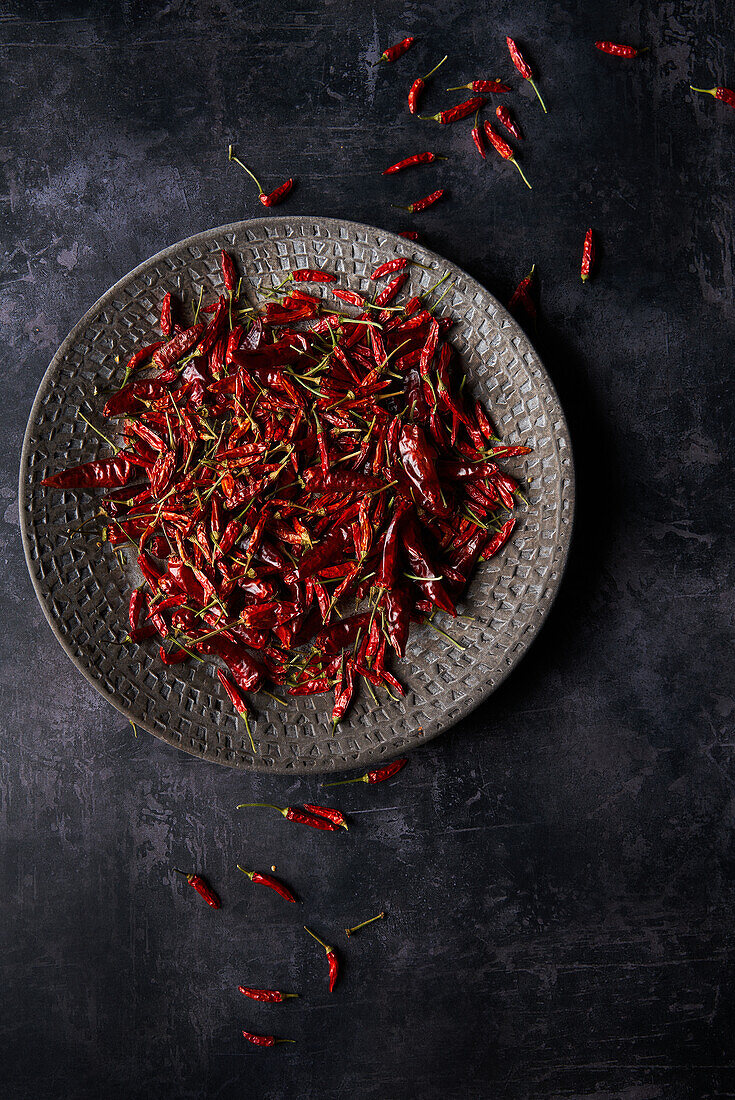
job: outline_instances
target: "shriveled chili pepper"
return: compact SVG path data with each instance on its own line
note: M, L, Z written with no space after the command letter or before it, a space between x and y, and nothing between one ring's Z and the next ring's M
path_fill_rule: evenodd
M516 520L512 518L506 522L498 533L491 537L483 549L481 556L484 558L489 558L499 551L509 539L516 524Z
M496 132L490 123L487 119L484 123L485 135L496 150L503 158L514 164L529 189L531 189L531 185L522 170L515 158L512 147Z
M547 108L533 79L533 72L530 66L523 56L512 38L508 37L506 39L511 58L516 68L524 79L528 80L534 90L545 113L547 113Z
M596 41L595 45L598 50L610 55L623 58L634 58L644 51L628 45L620 44L607 41Z
M329 970L329 991L333 992L338 975L338 961L336 953L334 949L326 944L307 927L304 926L305 930L325 949Z
M487 80L479 79L464 85L448 88L447 91L469 89L476 93L485 94L502 94L510 92L511 88L499 80Z
M496 115L500 122L516 140L522 140L523 136L512 116L509 110L506 106L502 105L496 108Z
M418 110L418 101L425 87L425 83L428 78L436 72L447 59L446 55L438 64L423 77L417 78L412 84L408 94L408 103L409 109L412 114L417 114Z
M520 304L532 320L535 320L537 315L537 308L532 296L531 290L535 269L535 264L533 264L529 274L522 279L517 286L510 299L508 305L509 309L513 310L516 306Z
M294 179L290 178L270 193L266 193L255 175L232 152L232 146L229 147L228 159L238 164L253 180L258 188L259 192L259 199L262 205L269 207L275 206L279 203L286 197L293 187Z
M316 815L312 813L308 813L290 806L283 808L271 804L256 803L252 804L241 804L236 807L237 809L253 807L273 808L283 815L287 820L307 825L313 828L330 831L336 831L337 826L325 818Z
M376 921L384 918L386 913L382 912L375 916L366 920L351 928L346 928L345 933L348 938L355 932Z
M709 89L690 87L693 91L714 96L717 99L734 108L735 108L735 91L728 88L719 86Z
M385 50L382 54L378 63L383 62L391 63L395 61L405 54L415 41L415 37L411 36L405 38L399 42Z
M122 451L117 456L111 459L88 462L65 470L44 479L41 484L58 489L85 488L112 488L126 485L136 474L138 467L129 461Z
M421 199L406 206L400 206L395 204L391 204L395 208L404 210L410 213L420 212L431 206L445 196L445 189L441 188L433 192Z
M439 160L446 160L446 157L437 156L434 152L427 151L422 153L412 155L390 166L382 173L383 175L394 174L414 166L433 163Z
M238 865L236 867L254 883L266 886L273 890L286 900L292 903L296 903L296 899L290 890L282 883L277 879L270 875L261 873L256 871L249 871Z
M301 268L295 270L290 273L291 281L298 282L331 283L336 281L336 276L330 272L320 269Z
M153 357L153 364L161 370L164 370L174 364L195 347L204 332L205 326L200 323L180 332L156 351Z
M411 263L411 259L404 257L399 257L385 263L374 269L369 278L374 281L385 277L385 276L404 269Z
M282 1003L285 999L292 998L297 998L299 995L295 993L284 993L280 991L239 986L239 992L244 996L255 1001L267 1003Z
M188 883L207 903L211 908L218 909L221 907L221 902L215 893L207 883L204 878L197 874L190 873L174 868L174 871L186 877Z
M225 673L219 668L217 672L218 677L228 697L245 724L253 752L255 753L256 749L249 723L249 719L246 702L237 687L229 681Z
M374 304L379 307L383 307L389 304L397 295L401 289L406 283L409 277L408 273L405 272L398 275L386 285L380 293L376 295Z
M479 110L475 119L475 124L471 132L472 134L473 141L479 153L483 159L486 159L486 155L482 133L479 123Z
M380 783L392 777L400 771L408 762L408 758L399 758L382 767L368 772L361 776L354 779L346 780L322 785L325 787L332 787L336 785L344 785L357 782L362 782L370 784L375 784Z
M264 1047L271 1047L278 1043L294 1043L295 1040L275 1038L274 1036L256 1034L242 1029L242 1035L253 1045Z
M485 98L481 96L475 96L453 107L431 116L419 116L422 120L431 121L437 121L443 125L449 124L465 118L479 110L486 102Z
M584 283L589 279L594 264L595 256L595 242L592 228L589 228L586 233L584 241L581 268L581 278Z
M336 825L348 829L347 821L341 811L333 808L320 806L313 804L304 804L304 809L313 814L324 817Z
M172 314L171 309L171 294L167 292L162 301L160 313L160 326L161 330L166 337L170 336L173 330Z

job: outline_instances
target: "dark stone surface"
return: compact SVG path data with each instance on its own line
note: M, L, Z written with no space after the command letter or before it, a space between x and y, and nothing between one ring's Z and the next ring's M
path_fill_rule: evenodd
M735 112L687 88L735 81L731 10L714 0L696 4L390 2L238 5L220 0L141 4L0 2L2 86L2 499L3 609L0 758L2 899L2 1093L16 1100L154 1097L367 1098L561 1097L634 1100L735 1096L733 952L735 769L732 729L732 404L727 382L735 337L733 191ZM418 219L429 243L504 297L535 260L541 277L543 317L536 340L568 411L578 466L578 526L568 574L551 619L522 665L482 711L412 757L401 779L383 787L349 786L339 798L354 827L336 838L297 830L274 814L238 815L235 803L265 797L284 804L317 797L318 783L249 777L201 763L131 731L71 666L45 624L26 575L18 532L15 480L23 430L36 386L60 339L107 286L148 255L194 231L262 212L246 179L225 160L234 139L269 187L294 172L299 184L283 212L329 214L399 229L409 222L389 207L447 183L452 199ZM411 79L451 53L426 107L454 102L441 89L478 75L514 77L502 41L507 32L529 45L550 110L545 117L526 85L509 97L526 135L521 156L535 190L527 192L511 166L475 155L466 123L443 130L410 119L403 103ZM278 869L304 900L297 911L239 878L235 862ZM170 873L171 865L205 867L226 903L216 915ZM338 993L326 993L324 956L300 928L305 921L340 945L346 962ZM452 158L444 165L385 181L378 170L405 153L432 146ZM236 992L239 981L301 990L302 1000L274 1008L249 1004ZM585 288L577 276L581 239L591 223L602 241L599 276ZM635 63L602 57L591 46L601 36L653 46ZM395 67L370 67L382 48L413 31L422 41ZM238 1036L242 1026L294 1038L298 1044L258 1052ZM383 908L390 918L347 943L339 929Z

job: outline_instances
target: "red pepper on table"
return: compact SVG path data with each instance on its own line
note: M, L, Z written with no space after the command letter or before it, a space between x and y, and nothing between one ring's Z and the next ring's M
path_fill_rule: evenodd
M405 54L415 41L415 37L411 36L405 38L399 42L385 50L382 54L378 63L383 62L391 63L395 61Z
M224 672L218 668L217 673L218 677L227 695L237 712L244 722L250 741L253 753L257 752L253 738L250 728L247 707L246 703L242 695L235 685L231 684Z
M510 537L517 521L512 518L506 522L498 533L490 537L487 543L481 553L481 557L486 559L492 556L496 553L503 547Z
M198 323L180 332L155 352L152 363L162 371L174 364L194 348L204 332L205 327L203 323Z
M414 166L433 163L439 160L445 160L449 158L438 156L430 151L412 155L390 166L382 173L383 175L394 174ZM404 234L398 234L403 236Z
M446 55L438 64L423 77L417 78L412 84L408 94L408 103L409 109L412 114L417 114L418 108L418 101L425 87L425 83L428 78L436 72L447 59Z
M596 41L595 46L600 51L613 56L624 58L634 58L644 51L628 45L620 44L607 41Z
M735 91L725 87L719 86L709 89L690 87L692 91L711 95L717 99L735 109Z
M586 282L590 276L594 264L595 256L595 245L593 231L590 227L585 235L581 267L581 278L583 282Z
M414 202L406 206L400 206L396 204L391 204L394 208L406 210L410 213L421 212L434 204L442 198L445 194L445 189L440 188L421 199Z
M248 1041L254 1045L264 1047L271 1047L278 1043L294 1043L294 1040L286 1039L279 1039L269 1035L263 1035L252 1033L242 1029L242 1034Z
M283 808L271 804L259 803L253 803L249 804L238 804L237 809L253 807L273 808L283 815L287 820L306 825L317 829L329 831L337 831L337 826L325 818L316 815L312 813L308 813L290 806Z
M299 995L295 993L283 993L280 991L239 986L239 991L243 996L256 1001L268 1003L281 1003L288 998L297 998Z
M333 992L338 975L338 960L334 948L326 944L307 927L304 926L305 930L325 949L329 970L329 991Z
M510 87L498 80L489 80L479 79L461 86L457 86L446 89L449 91L469 89L476 93L485 94L502 94L510 92Z
M547 109L543 100L533 79L533 73L531 67L522 55L516 44L512 38L507 37L506 40L512 60L516 68L524 79L528 80L534 90L545 113L547 113Z
M342 812L334 808L320 806L313 804L304 804L304 809L309 812L326 818L334 824L343 828L348 829L347 823Z
M408 423L403 426L399 441L399 453L403 467L414 489L415 494L422 506L432 513L443 516L447 513L447 505L443 499L435 464L436 460L436 452L427 439L420 425L413 423Z
M254 883L266 886L273 890L286 900L292 903L296 903L296 899L290 890L282 883L277 879L269 875L254 871L248 871L238 865L236 867Z
M496 150L503 158L514 164L529 189L531 189L531 185L527 179L520 166L514 156L512 147L495 131L490 122L486 120L484 124L485 135Z
M512 116L509 110L506 106L502 105L496 108L496 115L501 123L516 140L522 140L523 136Z
M446 125L465 118L479 110L486 102L485 98L481 96L477 96L469 99L448 109L431 116L419 116L422 120L429 121L438 121L441 125Z
M189 885L199 893L204 899L210 907L217 909L221 908L221 903L219 899L212 889L200 875L190 873L174 868L175 872L185 876Z
M163 345L164 341L157 341L140 349L131 356L126 366L126 375L129 374L143 363L148 361L158 349Z
M370 784L375 784L383 782L392 777L404 768L408 762L408 758L399 758L386 765L374 770L367 772L363 775L354 779L346 780L325 784L322 785L325 787L332 787L338 785L345 785L357 782L362 782Z

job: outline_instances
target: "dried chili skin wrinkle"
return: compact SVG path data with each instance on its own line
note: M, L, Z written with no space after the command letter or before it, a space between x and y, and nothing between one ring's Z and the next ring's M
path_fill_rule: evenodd
M342 812L336 809L312 804L304 804L304 809L308 812L326 818L334 824L347 830L348 826L346 821Z
M287 820L306 825L313 828L328 831L336 831L338 827L325 817L319 816L313 813L309 813L290 806L284 808L276 806L272 804L238 804L237 809L252 807L273 808L283 815Z
M620 44L607 41L596 41L595 46L600 51L613 56L624 58L634 58L644 51L628 45Z
M485 134L491 144L502 157L512 163L517 169L527 187L531 190L531 185L519 165L514 156L512 147L495 130L487 119L484 124L484 128Z
M448 88L447 91L469 89L480 94L502 94L510 92L510 87L499 80L484 80L480 79L471 82L465 85Z
M438 156L430 150L422 153L412 155L390 166L382 173L383 175L394 174L414 166L433 163L438 160L444 160L448 158Z
M585 235L581 267L581 278L584 283L589 279L594 264L595 256L595 245L593 231L590 227Z
M298 994L292 993L284 993L275 990L261 989L257 989L249 987L239 986L239 991L243 996L256 1001L267 1003L282 1003L285 999L298 997Z
M479 123L479 110L475 120L475 124L471 132L473 141L477 150L482 158L486 160L486 155L482 130Z
M423 77L417 78L412 84L408 94L408 101L409 111L413 114L418 114L418 101L425 87L426 80L436 72L447 59L446 55L438 64Z
M329 992L333 992L339 972L339 964L335 949L328 945L318 937L308 928L304 926L309 935L319 943L325 950L328 963L329 979Z
M411 36L405 38L399 42L385 50L382 54L378 63L383 62L393 63L407 52L415 41L415 37Z
M421 199L407 206L399 206L395 204L391 204L396 208L405 210L410 213L414 213L423 211L442 199L446 193L444 189L438 189Z
M735 109L735 91L725 87L718 86L710 89L698 88L690 86L691 90L697 92L714 96L717 99Z
M378 769L370 771L355 779L326 784L322 786L329 787L357 782L362 782L370 784L375 784L380 783L394 776L405 767L408 762L408 758L400 758Z
M509 109L503 105L496 107L496 116L508 132L517 140L522 140L522 134L516 123L513 119Z
M475 96L453 107L431 116L418 116L425 121L438 121L440 124L445 125L461 120L478 111L486 102L485 98L481 96Z
M254 883L266 886L273 890L286 900L292 903L296 903L296 898L288 888L277 879L269 875L255 871L249 871L238 865L236 867Z
M530 66L523 56L512 38L507 37L506 42L513 62L516 68L523 78L529 81L534 90L545 113L547 113L547 109L543 100L533 79L533 73Z
M186 877L188 883L207 903L211 908L218 909L222 906L218 897L201 876L179 870L178 868L173 868L176 872Z
M535 263L528 274L518 284L509 301L508 308L513 310L520 304L531 319L535 320L537 316L537 308L532 296L531 291L535 269Z
M228 159L238 164L251 178L255 182L259 192L259 200L261 204L268 208L278 204L289 194L293 187L295 181L291 177L270 193L266 193L257 178L249 168L244 164L234 155L232 145L230 145L228 152Z
M252 1045L263 1047L272 1047L278 1043L283 1043L285 1042L292 1043L296 1041L288 1039L278 1039L270 1035L263 1035L252 1033L242 1029L242 1034Z

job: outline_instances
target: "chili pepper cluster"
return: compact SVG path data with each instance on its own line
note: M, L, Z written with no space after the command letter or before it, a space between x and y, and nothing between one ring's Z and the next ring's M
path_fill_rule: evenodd
M128 362L121 387L107 398L103 412L116 424L123 443L116 454L54 474L44 484L58 490L96 488L107 490L99 506L110 546L133 548L144 581L129 597L129 639L136 644L156 638L163 663L215 658L220 684L246 725L253 752L258 750L248 721L249 695L273 684L293 696L333 693L332 722L342 720L360 682L394 696L405 691L389 668L389 653L403 658L411 626L442 612L452 617L478 562L497 552L512 534L518 483L497 465L500 459L529 453L527 447L502 445L482 403L472 396L447 335L453 320L438 317L420 295L395 303L410 274L410 257L397 257L372 271L370 284L388 282L371 297L334 287L335 277L323 269L297 269L255 307L240 300L234 261L222 252L223 294L199 311L193 324L182 325L169 295L163 301L161 327L168 337L136 352ZM327 293L321 299L302 287L317 284Z

